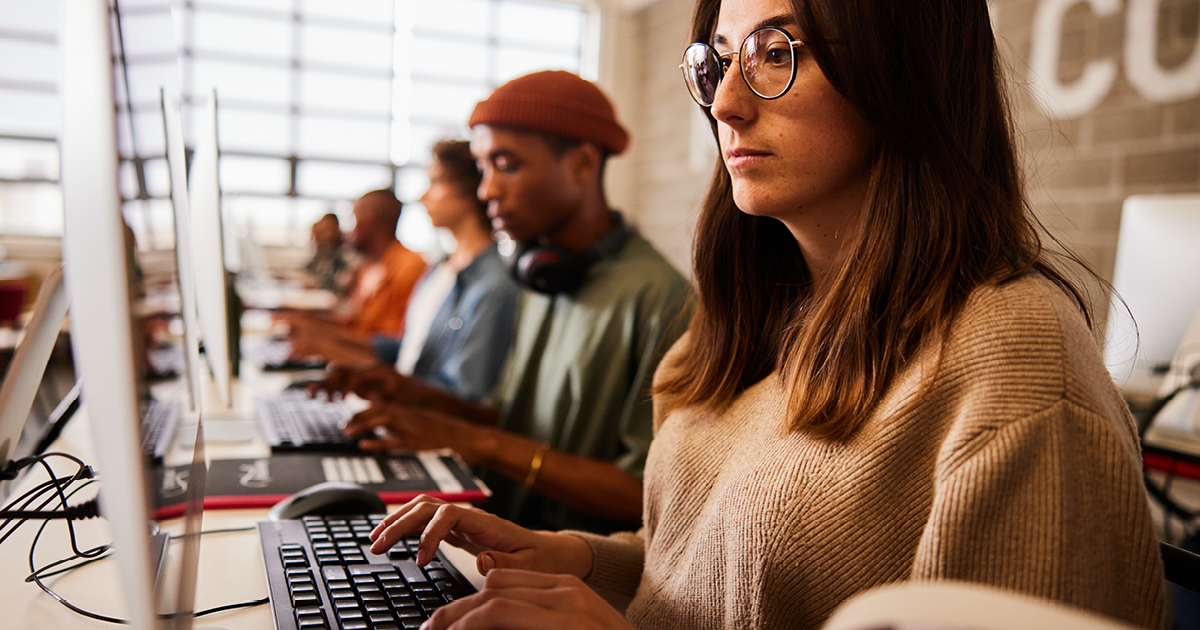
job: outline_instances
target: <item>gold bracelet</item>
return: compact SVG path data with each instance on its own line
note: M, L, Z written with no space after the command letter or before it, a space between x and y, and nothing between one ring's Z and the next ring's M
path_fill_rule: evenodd
M543 441L540 444L534 454L530 464L529 470L524 482L524 486L528 488L532 488L538 476L544 461L546 453L551 449L551 443Z

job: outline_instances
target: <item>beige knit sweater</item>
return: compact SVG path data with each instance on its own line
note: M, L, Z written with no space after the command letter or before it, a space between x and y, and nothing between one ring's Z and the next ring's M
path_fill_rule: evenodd
M942 368L935 374L936 350L927 351L903 373L861 430L845 444L828 443L784 431L784 392L776 375L750 388L722 413L685 409L655 420L656 433L645 474L644 528L636 534L584 535L596 554L590 585L619 605L628 602L627 617L638 628L676 630L710 628L818 628L838 604L859 591L892 581L953 579L980 582L1066 602L1148 627L1161 627L1164 616L1162 571L1140 476L1140 457L1132 420L1103 365L1094 342L1073 302L1039 275L975 291L947 342Z

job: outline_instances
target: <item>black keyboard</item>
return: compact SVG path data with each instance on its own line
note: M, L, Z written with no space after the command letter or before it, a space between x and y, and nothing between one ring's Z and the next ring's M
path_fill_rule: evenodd
M329 401L322 397L310 398L305 391L292 390L271 396L261 396L257 399L260 423L264 437L274 452L304 451L337 452L359 452L355 441L345 436L341 427L353 414L347 406L339 401Z
M181 403L177 401L165 402L152 399L143 403L141 432L143 440L143 452L152 458L154 462L160 462L170 449L178 424L181 408Z
M349 517L311 516L302 519L259 523L258 528L265 566L275 627L281 630L305 629L376 630L416 629L438 607L474 592L474 588L439 551L428 565L420 567L414 562L418 538L404 539L385 555L370 554L367 534L383 519L382 515Z

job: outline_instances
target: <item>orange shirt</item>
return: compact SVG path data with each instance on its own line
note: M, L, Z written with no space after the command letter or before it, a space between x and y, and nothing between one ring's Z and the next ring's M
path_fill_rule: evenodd
M410 294L427 266L422 258L396 241L392 243L381 259L363 266L351 295L352 312L349 324L354 331L364 335L379 334L398 336L403 332L407 304Z

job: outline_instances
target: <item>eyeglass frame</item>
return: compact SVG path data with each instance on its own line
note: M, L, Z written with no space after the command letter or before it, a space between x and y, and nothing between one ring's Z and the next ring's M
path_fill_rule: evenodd
M689 93L695 102L702 107L708 108L712 107L713 103L704 103L696 96L696 91L691 88L691 82L688 77L688 64L686 60L688 51L697 46L702 46L718 60L717 66L721 75L717 82L718 88L727 73L720 63L728 56L737 55L739 73L748 89L759 98L766 100L775 100L785 95L793 85L797 72L798 62L795 54L791 54L791 69L789 79L785 87L776 96L765 96L757 91L750 83L746 76L742 64L742 52L750 38L761 32L771 30L781 33L788 41L793 51L799 46L806 46L805 41L793 38L787 31L775 26L764 26L749 33L742 41L737 50L724 53L720 53L712 46L704 42L694 42L685 48L684 59L678 66L684 74ZM715 88L713 101L715 103Z

